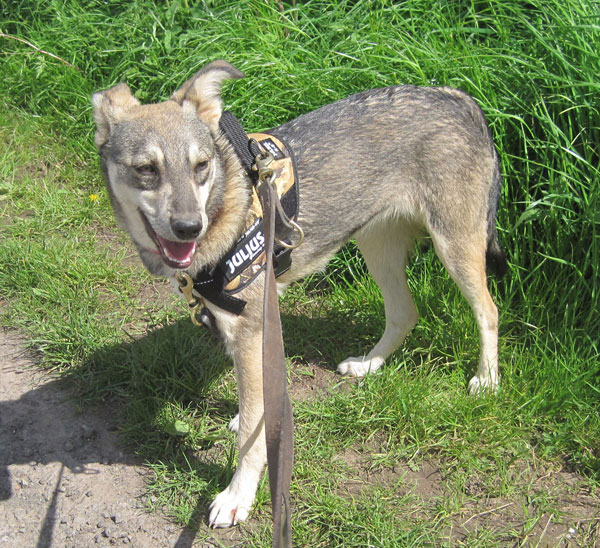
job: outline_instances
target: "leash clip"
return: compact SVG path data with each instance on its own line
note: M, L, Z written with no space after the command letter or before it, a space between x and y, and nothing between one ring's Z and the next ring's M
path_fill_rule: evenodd
M275 177L275 173L271 165L274 160L273 154L266 149L261 143L254 138L250 139L251 144L256 146L260 153L255 158L255 163L253 167L258 173L259 185L265 182L272 183Z
M200 310L199 309L202 304L202 300L196 297L193 293L193 286L194 284L192 278L186 273L177 273L176 276L179 291L183 294L188 304L191 320L194 325L203 326L204 324L199 317Z

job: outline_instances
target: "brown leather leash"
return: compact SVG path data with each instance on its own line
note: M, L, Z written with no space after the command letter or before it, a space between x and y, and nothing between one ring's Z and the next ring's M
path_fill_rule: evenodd
M259 180L257 190L263 210L264 233L266 241L266 264L264 286L262 353L263 351L263 397L266 446L273 521L273 548L292 548L291 527L290 488L293 463L293 420L291 404L287 390L286 365L282 334L277 290L273 266L273 251L276 220L285 223L285 216L281 218L279 199L272 181L273 174L268 165L269 158L257 157L257 165L259 172Z

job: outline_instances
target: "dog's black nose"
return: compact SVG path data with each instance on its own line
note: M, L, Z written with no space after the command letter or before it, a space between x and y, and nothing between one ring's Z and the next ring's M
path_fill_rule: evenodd
M180 240L192 240L198 237L202 228L202 224L200 220L196 219L192 220L188 219L171 219L170 224L173 232Z

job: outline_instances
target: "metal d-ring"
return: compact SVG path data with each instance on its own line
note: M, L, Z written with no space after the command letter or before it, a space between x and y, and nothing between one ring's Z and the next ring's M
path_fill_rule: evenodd
M290 219L289 223L298 234L298 241L294 243L289 244L286 242L275 237L275 242L283 247L287 249L293 250L300 246L303 242L304 238L304 233L301 227L295 221Z

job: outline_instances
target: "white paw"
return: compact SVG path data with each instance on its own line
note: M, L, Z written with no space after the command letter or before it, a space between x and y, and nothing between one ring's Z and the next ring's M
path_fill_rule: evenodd
M247 519L253 500L253 496L249 500L244 500L245 497L231 494L228 487L223 492L219 493L209 508L209 526L213 528L225 528L233 526Z
M228 427L229 430L236 433L239 432L239 413L229 422Z
M476 375L470 381L468 386L468 390L469 394L476 396L485 394L486 393L493 393L497 392L499 383L498 378L495 376L480 377Z
M384 359L379 357L370 359L351 357L345 360L338 365L337 370L340 374L355 377L363 377L368 374L376 371L384 364Z

